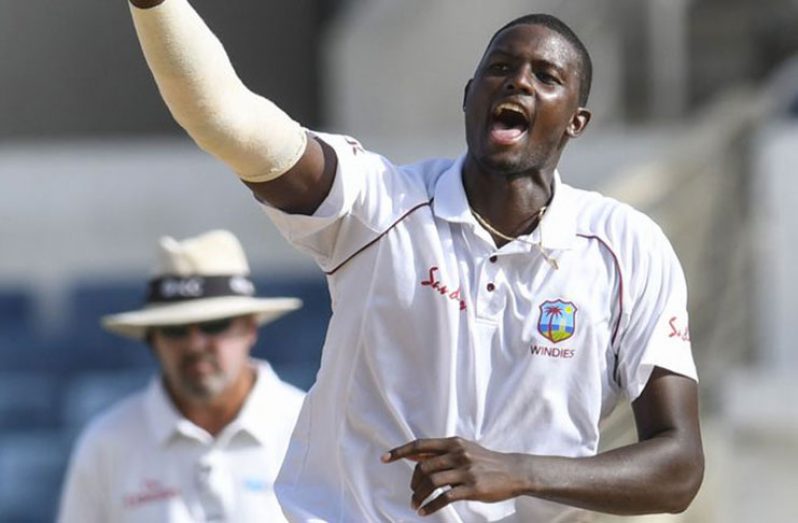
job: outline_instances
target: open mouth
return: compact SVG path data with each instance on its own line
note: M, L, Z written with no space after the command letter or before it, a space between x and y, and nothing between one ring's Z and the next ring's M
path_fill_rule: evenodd
M510 144L516 142L528 131L529 125L529 121L527 116L522 107L514 103L507 102L499 104L493 111L490 126L490 134L493 140L500 144Z

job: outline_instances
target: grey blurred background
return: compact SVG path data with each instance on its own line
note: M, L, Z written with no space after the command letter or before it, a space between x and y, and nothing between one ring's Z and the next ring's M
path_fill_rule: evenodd
M488 2L473 0L194 0L194 5L225 44L241 77L254 90L268 96L308 127L347 133L397 162L463 152L461 92L493 30L516 15L539 11L560 15L585 41L595 61L592 128L568 148L560 170L570 184L611 194L648 212L665 228L682 261L689 281L692 342L701 377L707 469L705 484L693 506L682 515L637 518L642 521L743 523L798 521L798 388L796 384L798 323L791 318L797 295L795 229L798 224L798 177L792 175L798 158L798 0L507 0ZM310 260L289 249L239 182L223 166L197 149L170 119L141 56L124 1L77 0L56 2L0 0L0 522L39 522L53 519L64 467L74 438L89 418L148 379L155 366L147 348L104 334L96 323L100 315L139 307L158 236L186 237L216 227L230 228L242 239L262 294L301 296L306 308L265 328L256 354L271 358L280 374L306 389L312 384L330 305L323 278ZM604 428L603 446L616 446L635 437L628 409L619 409Z

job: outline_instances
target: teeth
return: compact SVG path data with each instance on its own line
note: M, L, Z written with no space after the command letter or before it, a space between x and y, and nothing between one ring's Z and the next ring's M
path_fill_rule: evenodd
M505 110L517 113L522 115L526 120L526 114L523 108L519 105L515 103L509 102L503 102L497 106L494 113L497 117L501 112Z

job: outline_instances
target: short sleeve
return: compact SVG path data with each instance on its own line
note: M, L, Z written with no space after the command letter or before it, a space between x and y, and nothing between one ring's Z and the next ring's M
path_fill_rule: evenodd
M619 338L617 377L630 400L636 399L645 387L654 367L661 367L697 381L697 373L692 355L688 321L686 281L680 264L669 242L658 226L649 221L648 226L629 240L631 247L622 269L622 278L626 287L623 293L626 302L623 306L622 327Z
M333 185L328 195L313 215L309 216L286 213L264 202L264 210L284 237L298 249L311 255L323 270L330 271L370 242L377 238L411 208L428 199L424 184L380 155L366 150L354 139L346 136L316 133L315 138L323 141L332 147L336 155L338 164Z

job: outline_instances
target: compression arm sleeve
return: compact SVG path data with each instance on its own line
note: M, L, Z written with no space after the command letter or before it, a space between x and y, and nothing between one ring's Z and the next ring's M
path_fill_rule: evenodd
M296 164L305 151L307 136L303 128L270 101L251 92L237 76L222 45L196 12L186 0L168 0L155 7L144 10L130 5L136 30L146 59L163 98L176 121L183 127L200 147L230 165L243 180L254 182L268 181L283 174Z

